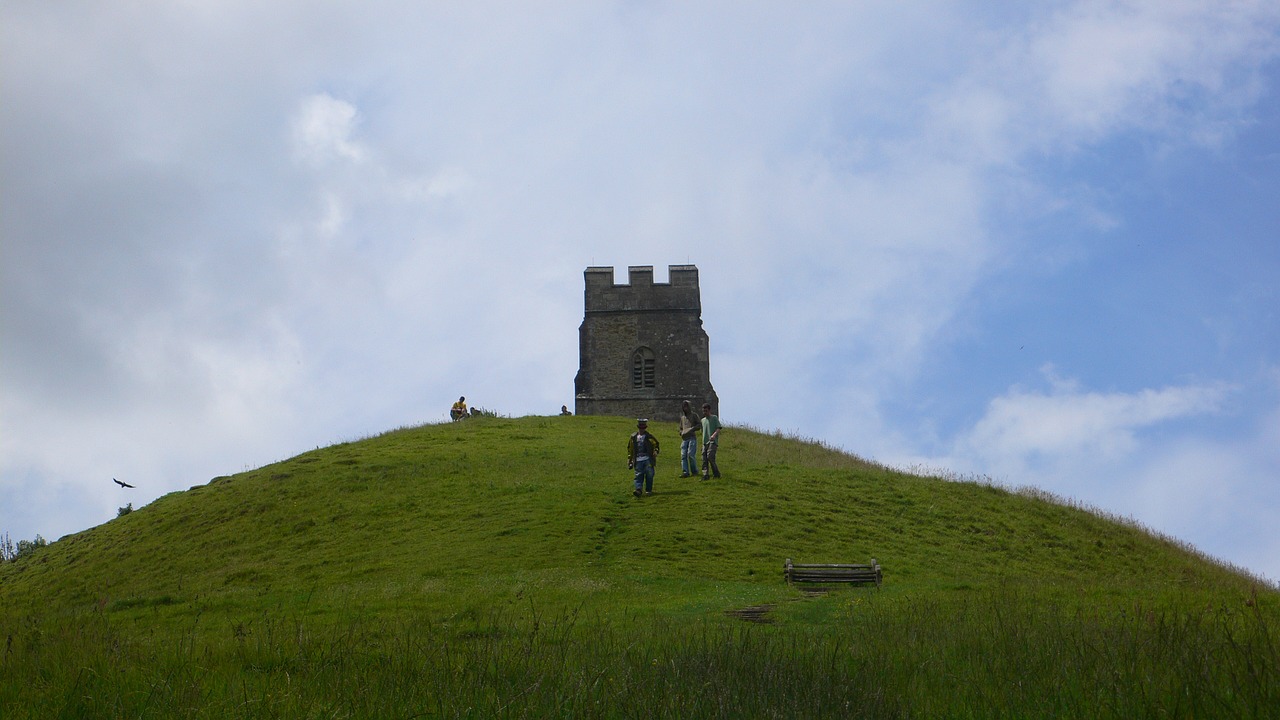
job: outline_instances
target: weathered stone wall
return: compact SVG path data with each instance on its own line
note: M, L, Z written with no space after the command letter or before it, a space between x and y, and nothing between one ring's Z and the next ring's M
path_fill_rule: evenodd
M652 266L629 267L629 284L615 285L613 267L588 267L585 272L584 320L580 328L580 367L576 381L576 414L645 417L657 420L676 420L682 400L688 400L696 407L710 401L718 413L718 400L709 378L709 339L702 325L698 271L693 265L669 265L669 283L654 283ZM636 387L634 358L638 351L652 356L651 386Z

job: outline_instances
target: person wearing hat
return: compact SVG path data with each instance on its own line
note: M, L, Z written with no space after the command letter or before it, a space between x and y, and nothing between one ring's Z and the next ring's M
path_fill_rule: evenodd
M628 442L628 468L635 470L633 495L638 497L652 494L656 460L659 452L659 442L647 429L647 419L641 417L637 422L637 431L630 436Z

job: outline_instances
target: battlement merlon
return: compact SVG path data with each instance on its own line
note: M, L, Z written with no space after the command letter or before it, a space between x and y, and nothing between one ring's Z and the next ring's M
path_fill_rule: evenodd
M698 268L694 265L668 265L669 283L657 283L653 282L653 266L628 266L629 284L614 284L614 267L589 267L584 271L585 287L585 309L586 313L644 310L689 311L701 314Z

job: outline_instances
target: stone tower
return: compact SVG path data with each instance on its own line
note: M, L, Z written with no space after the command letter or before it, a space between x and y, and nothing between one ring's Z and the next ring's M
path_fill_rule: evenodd
M656 420L677 420L682 400L689 400L699 416L702 403L709 402L718 415L718 400L709 378L709 339L702 326L698 269L692 265L671 265L668 284L654 284L652 266L629 266L629 285L615 285L613 267L588 267L585 271L585 310L580 332L580 367L575 380L576 414L645 417Z

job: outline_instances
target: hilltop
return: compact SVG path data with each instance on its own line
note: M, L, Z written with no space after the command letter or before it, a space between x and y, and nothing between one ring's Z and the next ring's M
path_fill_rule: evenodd
M722 442L727 477L717 482L678 478L677 441L669 435L653 498L633 499L623 446L632 423L611 417L487 419L406 429L322 449L163 497L128 515L54 543L30 563L5 569L5 592L73 610L104 603L181 605L251 593L286 597L305 592L314 607L356 591L404 601L449 591L450 584L597 588L600 592L632 586L665 602L662 586L679 584L678 598L703 585L768 598L779 593L782 560L861 562L878 557L892 591L968 589L1025 584L1118 594L1226 587L1247 591L1249 579L1139 528L1035 496L975 482L950 482L900 473L812 443L736 428Z
M801 632L812 641L861 620L850 613L862 603L885 626L924 627L920 614L943 616L1011 603L1038 623L1042 606L1055 619L1085 612L1185 612L1192 608L1266 608L1274 616L1275 592L1254 579L1137 526L1027 492L901 473L815 443L742 428L727 428L721 447L722 480L678 479L678 445L673 428L654 427L665 445L653 497L633 499L623 450L632 421L605 417L486 418L409 428L333 446L175 492L101 526L61 539L21 562L0 565L0 631L31 653L29 627L55 637L62 623L105 623L109 636L132 647L181 637L219 658L225 646L281 621L311 632L347 632L370 623L430 627L447 636L505 642L554 618L579 632L652 636L656 627L676 634L746 626L727 612L758 607L773 624L759 632ZM781 565L788 556L802 562L880 562L886 575L883 589L845 589L820 597L807 597L782 582ZM15 699L32 690L6 689Z

